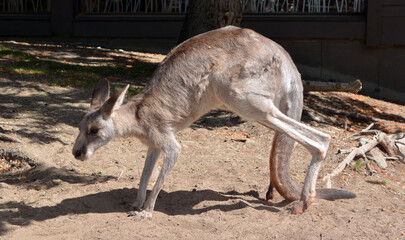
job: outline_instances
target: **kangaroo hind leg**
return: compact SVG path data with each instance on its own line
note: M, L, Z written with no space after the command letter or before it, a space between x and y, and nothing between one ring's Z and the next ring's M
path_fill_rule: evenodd
M273 141L269 160L270 176L270 182L268 190L266 194L266 200L270 201L275 197L276 193L275 188L286 200L293 201L298 200L300 196L300 190L291 179L289 168L290 161L290 157L297 144L293 139L284 134L276 132ZM296 91L284 96L284 97L280 102L278 109L287 116L297 121L299 121L301 117L303 105L303 99L302 92Z
M315 188L317 176L322 162L326 155L329 146L330 138L328 135L311 128L286 116L277 109L273 109L273 112L269 113L266 118L259 121L261 123L266 126L275 130L279 133L284 134L301 144L312 154L312 158L301 194L300 200L294 207L292 211L294 213L298 213L302 212L314 201L316 194ZM285 171L277 172L277 169L275 174L281 174L281 177L288 177L284 175L290 175ZM285 162L278 162L278 164L288 164L288 160L284 159ZM282 151L282 149L276 149L272 151L273 155L277 151ZM288 159L290 153L284 153ZM293 185L291 185L291 191L295 191ZM291 200L295 200L293 195ZM282 144L279 148L283 148Z
M312 160L310 164L302 192L301 193L300 201L294 208L292 212L297 213L302 212L312 203L316 196L315 187L317 177L321 163L325 156L329 145L330 137L326 134L311 128L285 115L274 105L272 100L260 95L248 93L243 100L238 104L234 104L231 109L243 116L247 115L249 119L253 119L267 127L272 129L281 134L284 134L293 139L305 147L312 155Z

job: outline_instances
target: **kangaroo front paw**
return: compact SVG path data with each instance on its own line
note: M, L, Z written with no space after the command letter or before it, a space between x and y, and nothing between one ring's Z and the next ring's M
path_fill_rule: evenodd
M148 211L143 210L141 211L132 211L128 212L128 217L132 216L136 216L139 217L139 220L147 219L151 219L152 217L152 213Z

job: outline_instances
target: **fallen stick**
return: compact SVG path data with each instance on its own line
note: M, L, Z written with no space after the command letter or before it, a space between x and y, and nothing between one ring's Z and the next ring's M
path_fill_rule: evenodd
M326 175L323 179L323 181L326 181L326 186L327 188L331 188L331 183L330 178L335 176L344 170L345 168L355 157L360 156L364 156L366 152L378 145L378 140L374 140L358 148L355 148L331 173Z
M378 131L376 130L370 130L375 124L376 123L372 123L364 129L359 132L352 135L351 137L364 135L377 134Z
M362 85L361 81L357 79L357 80L354 81L350 83L345 83L327 82L309 81L303 80L304 91L306 92L311 91L328 92L332 91L337 92L344 92L357 93L362 89Z
M344 170L347 165L356 157L358 156L362 156L366 158L367 160L366 153L378 145L381 144L385 150L386 150L390 157L394 157L395 155L394 145L390 139L385 133L381 131L377 133L376 137L364 145L360 147L353 149L353 150L332 172L332 173L326 175L323 179L323 181L326 181L326 186L327 188L331 188L331 177L335 176ZM368 130L371 128L367 128ZM363 133L366 131L362 131Z

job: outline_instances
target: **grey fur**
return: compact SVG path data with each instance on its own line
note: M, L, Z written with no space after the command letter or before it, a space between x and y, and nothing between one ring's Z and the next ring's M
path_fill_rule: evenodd
M227 109L247 119L254 120L278 132L283 133L300 143L311 152L313 159L309 167L300 202L307 203L313 200L315 193L315 185L320 165L326 154L329 145L330 137L299 122L303 105L302 94L303 89L300 76L292 60L286 51L276 43L251 30L234 27L224 27L189 39L172 50L156 70L148 86L128 103L121 105L124 96L128 87L114 97L108 98L108 82L102 81L93 94L97 99L92 107L80 124L80 132L73 149L73 154L80 160L87 159L98 148L117 136L135 136L149 147L137 197L134 206L140 210L130 213L144 217L151 217L157 196L167 176L177 160L181 148L174 135L178 131L185 128L211 109L220 108ZM161 171L150 195L146 201L146 187L156 161L162 152L164 159ZM97 134L91 134L92 127L99 129ZM98 104L100 99L108 99L102 105Z

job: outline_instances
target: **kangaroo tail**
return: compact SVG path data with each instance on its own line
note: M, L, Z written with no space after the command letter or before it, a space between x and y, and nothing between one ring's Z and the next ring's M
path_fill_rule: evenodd
M346 199L355 198L356 196L356 194L346 190L338 189L328 189L322 188L320 189L316 189L316 198L328 200L332 201L338 199Z
M276 189L286 200L291 201L295 201L301 199L301 188L297 186L291 177L289 167L290 156L295 146L295 141L287 136L283 134L276 132L273 142L270 157L270 175L271 183L270 188L272 188L272 184ZM335 189L316 189L316 198L331 200L342 199L355 198L356 194L345 190Z

